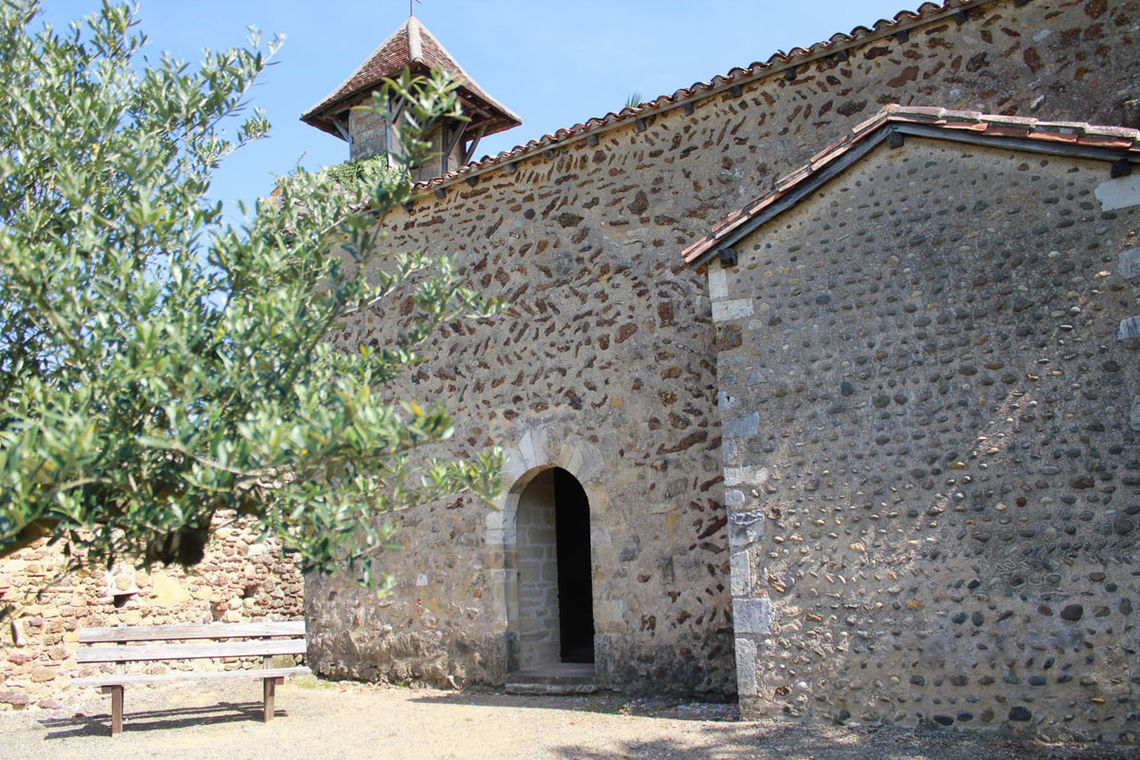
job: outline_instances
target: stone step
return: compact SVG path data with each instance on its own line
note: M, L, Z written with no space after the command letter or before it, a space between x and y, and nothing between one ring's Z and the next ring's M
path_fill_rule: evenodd
M509 675L506 680L505 689L507 693L523 695L561 695L594 693L597 689L596 677L592 666L584 665L566 665L537 670L516 672Z

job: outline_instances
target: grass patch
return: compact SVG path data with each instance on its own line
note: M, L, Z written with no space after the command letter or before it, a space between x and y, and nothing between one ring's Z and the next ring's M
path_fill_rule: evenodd
M332 682L322 680L313 675L301 675L292 679L291 683L298 688L311 690L316 689L331 689L335 688Z

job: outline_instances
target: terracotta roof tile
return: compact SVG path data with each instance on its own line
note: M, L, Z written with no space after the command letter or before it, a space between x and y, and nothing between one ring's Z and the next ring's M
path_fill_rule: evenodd
M412 16L377 47L359 67L328 95L302 115L301 119L308 124L340 137L330 118L380 86L384 79L397 76L406 68L419 75L437 69L463 81L458 94L481 114L472 120L488 123L485 134L492 134L521 124L520 118L486 93L463 69L422 23Z
M1031 139L1052 142L1073 144L1077 144L1080 140L1080 135L1074 132L1035 130L1028 130L1026 136Z
M1031 118L985 114L975 111L955 111L937 107L908 107L888 105L878 114L854 127L847 136L813 157L810 163L779 179L769 192L750 202L721 221L708 235L685 248L681 255L690 266L698 263L721 244L724 239L747 224L788 193L852 151L860 142L888 125L913 125L911 129L943 131L948 139L954 139L955 132L968 131L998 139L1012 139L1118 151L1140 162L1140 130L1067 121L1041 121ZM931 135L929 131L916 133Z
M887 112L883 110L857 124L850 132L857 134L875 129L885 121Z
M873 38L890 36L908 28L990 3L996 0L945 0L941 3L925 2L915 11L901 11L892 18L879 20L872 27L858 26L849 33L836 33L826 40L805 48L797 47L789 53L779 51L762 62L755 62L745 68L736 67L724 75L716 75L706 82L699 82L642 104L581 122L490 157L467 164L457 170L417 185L416 192L423 193L525 158L560 143L584 137L588 134L611 129L635 119L678 106L687 101L709 96L724 89L767 77L790 66L796 66L837 53Z
M919 106L907 108L907 112L904 117L912 121L936 121L942 118L946 110L941 107ZM872 120L881 117L882 112L876 117L872 117Z
M989 124L996 125L1008 125L1016 127L1027 127L1037 123L1037 120L1031 117L1027 117L1010 115L989 115L986 120Z

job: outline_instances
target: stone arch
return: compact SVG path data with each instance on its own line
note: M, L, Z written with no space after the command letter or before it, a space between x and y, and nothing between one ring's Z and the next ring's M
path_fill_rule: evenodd
M575 436L562 437L549 428L536 428L524 432L517 445L505 448L503 479L507 487L499 499L499 511L490 513L487 519L487 544L492 554L491 561L500 576L501 598L498 615L504 639L507 670L513 672L586 659L562 649L562 617L555 606L547 610L550 632L558 625L559 635L535 649L539 636L535 629L535 587L528 587L527 572L535 573L534 531L543 529L534 522L535 510L555 510L554 489L572 484L580 488L583 504L589 516L587 525L596 524L594 517L609 508L608 494L601 481L605 460L591 443ZM588 547L579 547L588 552L586 583L591 586L587 592L591 605L595 599L597 571L594 543L587 527ZM588 659L593 660L593 646L591 641ZM557 527L551 525L557 542ZM557 557L553 549L548 560ZM520 583L520 562L524 572Z

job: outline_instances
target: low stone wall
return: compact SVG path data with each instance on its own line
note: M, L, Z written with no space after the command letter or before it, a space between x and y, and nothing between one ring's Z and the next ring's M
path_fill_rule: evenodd
M256 534L240 521L217 529L200 564L191 570L157 567L147 571L118 564L109 571L97 567L59 576L66 561L59 544L50 547L43 541L0 561L0 608L15 605L17 613L0 628L0 711L36 706L52 709L67 700L73 679L88 674L89 666L79 666L74 660L80 628L94 626L182 624L218 622L247 622L270 619L293 619L301 617L303 581L297 564L281 553L273 541L256 542Z

